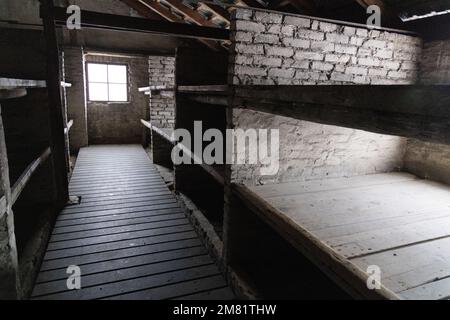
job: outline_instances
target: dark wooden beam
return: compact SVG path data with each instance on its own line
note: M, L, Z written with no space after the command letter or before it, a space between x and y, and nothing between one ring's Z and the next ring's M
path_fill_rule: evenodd
M143 17L154 20L162 20L162 17L146 6L137 0L119 0L124 3L137 12Z
M235 88L235 106L303 120L364 130L377 133L415 138L433 142L450 144L450 86L350 86L239 86Z
M151 33L173 36L200 39L223 40L229 40L229 30L224 29L199 26L181 23L172 23L164 21L154 21L149 19L123 16L81 10L81 26L84 28L91 28L124 31ZM55 22L57 26L65 27L67 18L66 9L57 7L54 11L55 13Z
M185 20L189 20L200 26L217 27L217 25L212 22L213 21L208 20L199 13L196 11L188 7L182 3L177 0L164 0L164 2L168 4L173 9L179 12L183 15L185 16Z
M225 21L227 21L229 24L230 18L230 13L226 9L219 5L213 3L207 2L200 2L200 8L204 8L211 11L212 12L216 15L218 16Z
M65 123L64 119L60 87L61 83L59 62L60 64L58 45L56 36L55 11L53 0L41 0L41 15L43 22L46 47L47 67L47 87L49 99L50 127L51 136L50 145L54 171L56 207L63 206L67 202L69 197L68 192L68 178L67 174L68 165L66 155L66 142L64 133Z
M148 8L152 10L157 14L164 18L166 20L172 22L183 23L184 21L183 19L174 14L168 9L162 6L157 2L152 0L138 0L139 2Z

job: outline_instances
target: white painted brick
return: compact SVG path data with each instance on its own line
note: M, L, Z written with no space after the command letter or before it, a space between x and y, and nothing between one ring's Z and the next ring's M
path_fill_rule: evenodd
M360 65L367 66L374 66L376 67L380 65L380 60L376 58L368 57L366 58L361 58L358 60L358 64Z
M313 40L320 41L324 40L325 34L321 32L309 30L301 29L297 31L296 35L301 38L304 38Z
M237 19L248 20L252 19L253 15L253 11L249 9L237 8L236 9L234 14L234 18Z
M270 34L258 34L255 36L254 43L262 43L273 44L277 44L279 43L279 39L278 35Z
M315 51L320 51L325 53L328 52L333 52L335 49L335 44L330 42L322 41L312 41L311 44L311 49Z
M357 51L358 48L355 46L349 46L336 44L335 49L336 52L339 53L354 55L356 55Z
M288 48L275 46L266 46L266 55L271 56L276 56L291 57L294 55L294 51L292 48Z
M295 69L274 68L273 68L269 70L268 75L270 77L289 78L289 79L293 78L295 73Z
M255 14L254 19L259 22L266 23L280 24L282 21L283 17L281 14L265 12L263 11L256 11Z
M356 35L362 37L367 37L368 35L368 31L367 29L363 29L359 28L357 29L356 30Z
M236 32L234 36L235 41L242 42L252 42L253 40L253 34L248 32Z
M262 24L250 21L237 20L236 23L236 30L240 30L254 32L264 32L265 30L265 26Z
M351 36L355 35L356 31L356 28L347 26L345 26L344 29L343 33L346 35Z
M350 44L353 45L358 46L358 47L362 45L364 42L364 38L362 38L354 36L350 38Z
M264 49L263 45L249 45L241 43L237 43L235 46L235 48L236 52L240 53L249 54L262 54L264 53Z
M330 63L321 62L315 61L314 63L313 61L312 67L314 70L327 71L331 71L334 67L334 65Z
M369 69L355 66L350 66L352 67L347 67L345 71L346 74L362 75L366 75L368 74L368 70Z
M236 66L235 69L236 74L241 75L261 76L265 76L266 75L266 71L265 68L261 68L245 66Z
M390 70L398 70L400 67L400 63L395 61L384 61L383 64L384 67Z
M367 41L363 44L364 47L369 48L386 48L386 42L384 41L371 39Z
M267 25L266 27L267 33L276 34L280 34L281 30L281 25L277 24L273 24L271 25Z
M325 57L325 61L328 62L341 64L345 64L349 62L351 57L348 55L341 55L331 54L327 54Z
M253 62L253 56L237 55L234 59L236 64L241 65L251 65Z
M338 26L335 24L324 22L320 22L319 25L319 30L326 32L333 32L337 30Z
M281 32L282 34L287 36L292 37L294 34L295 27L291 26L282 26L281 28Z
M311 20L306 18L297 17L291 16L285 16L284 20L284 24L288 25L292 25L297 26L303 28L309 28L311 25Z
M262 56L254 56L253 61L254 64L259 66L263 66L280 67L282 64L282 60L281 58L277 58Z
M284 38L282 41L284 45L297 48L309 48L311 43L310 40L301 39L291 38Z
M383 69L369 69L369 73L368 71L369 76L386 77L388 71Z
M393 51L388 49L378 49L377 51L376 49L374 56L379 58L386 59L392 59L393 55Z
M345 35L333 33L327 33L326 36L326 40L329 41L336 43L344 44L348 44L350 37Z
M334 81L351 82L353 79L353 75L349 74L346 74L338 72L333 72L331 75L330 80Z
M311 52L303 51L299 51L298 53L297 51L294 57L297 60L311 60L322 61L324 58L324 54L322 53Z

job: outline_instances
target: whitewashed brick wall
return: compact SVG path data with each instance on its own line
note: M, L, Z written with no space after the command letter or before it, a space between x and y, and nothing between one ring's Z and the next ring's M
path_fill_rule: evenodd
M151 123L160 128L174 128L175 108L174 99L157 95L153 95L150 99L150 119ZM165 85L173 87L174 85L174 77L175 61L174 57L154 56L149 56L149 85Z
M332 84L410 84L415 82L417 78L418 61L421 56L422 39L413 36L384 31L341 25L290 15L244 9L236 9L231 25L233 46L232 70L234 84L310 84L314 85L323 83Z
M286 14L281 14L249 9L237 9L234 14L232 24L232 53L230 59L230 82L237 85L310 85L369 84L411 84L416 83L422 43L419 38L388 32L335 24ZM259 184L361 175L394 171L402 168L406 144L406 139L398 137L377 134L335 126L325 125L241 109L236 105L232 112L229 125L236 128L271 128L280 130L280 171L275 177L259 177L259 167L252 165L232 165L231 170L231 181Z

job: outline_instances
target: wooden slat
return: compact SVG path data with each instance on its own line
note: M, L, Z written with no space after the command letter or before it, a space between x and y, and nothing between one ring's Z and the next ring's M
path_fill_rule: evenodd
M176 291L168 290L173 285L213 276L221 280L220 286L212 286L211 289L221 288L220 295L233 296L196 233L179 204L149 160L142 146L98 146L81 148L70 185L71 194L82 195L80 204L67 206L58 216L41 268L33 294L33 299L89 299L112 298L138 290L162 290L158 295L162 297L170 292L169 297L181 295ZM70 265L78 265L82 270L82 290L68 291L66 283L67 279L66 268ZM182 286L190 289L184 295L198 293L195 285ZM215 297L219 293L213 293L210 297Z
M51 153L50 148L47 148L44 152L27 167L14 184L11 189L12 193L12 203L15 203L16 201L27 184L36 170L43 165L46 160L47 160Z
M450 100L450 86L365 86L342 85L341 86L240 86L235 88L236 97L234 103L236 107L245 108L303 120L364 130L371 132L415 138L432 142L450 144L450 127L449 123L450 113L447 107Z
M45 88L46 86L46 81L44 80L35 80L21 79L5 78L1 78L0 76L0 89L6 89L27 88Z

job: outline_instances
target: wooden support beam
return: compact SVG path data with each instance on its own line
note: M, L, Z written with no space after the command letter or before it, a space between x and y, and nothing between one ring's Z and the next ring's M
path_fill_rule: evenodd
M0 108L0 300L11 299L21 299L22 295L20 281L18 262L18 258L14 228L14 218L12 208L12 200L9 176L9 169L3 123L1 113L1 105Z
M377 133L409 137L439 143L450 144L450 86L350 86L239 86L235 88L235 97L234 106L315 122L364 130Z
M8 89L29 88L45 88L46 86L46 81L42 80L34 80L22 79L4 78L0 78L0 89Z
M161 16L155 12L147 6L146 6L139 1L137 0L119 0L129 6L130 8L134 9L137 13L143 17L153 20L162 20Z
M208 10L212 12L216 15L218 16L225 21L229 23L230 19L230 13L226 9L219 5L209 2L200 2L200 5L198 9L203 9Z
M152 10L166 20L172 22L183 23L184 21L183 19L178 16L173 14L170 10L160 5L157 1L149 0L138 0L141 4Z
M68 192L68 166L66 154L66 140L64 132L65 123L64 119L60 87L61 83L59 61L60 63L58 45L56 36L55 11L53 0L41 0L41 15L43 22L46 47L47 67L47 87L49 98L50 129L51 137L50 145L54 170L55 192L55 203L56 207L64 206L69 197Z
M69 133L71 128L73 125L74 121L72 120L70 120L67 124L65 130L63 131L67 134Z
M217 28L206 27L181 23L172 23L164 21L153 21L148 19L115 15L81 10L81 27L86 28L103 29L121 31L151 33L188 38L218 40L229 40L229 30ZM55 8L55 22L57 26L65 27L67 18L65 8Z
M21 88L19 89L12 89L8 90L4 89L0 89L0 101L5 100L16 98L19 98L25 96L27 93L27 89Z
M13 204L17 201L21 193L37 169L44 164L51 154L50 146L46 150L27 167L14 184L11 189L11 200Z
M173 9L185 16L185 19L189 20L200 26L217 27L217 25L212 22L213 21L208 20L204 17L198 12L188 7L179 1L177 0L162 0L166 3Z

